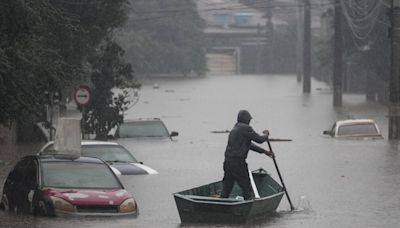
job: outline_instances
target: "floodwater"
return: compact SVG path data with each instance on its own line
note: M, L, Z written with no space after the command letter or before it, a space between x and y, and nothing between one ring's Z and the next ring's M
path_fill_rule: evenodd
M302 84L297 82L295 76L257 76L244 75L240 76L211 76L199 78L154 79L144 82L138 103L126 113L126 118L140 118L157 117L163 119L170 131L174 130L180 132L174 141L148 142L134 142L130 147L137 158L158 171L159 175L135 176L123 176L122 179L127 189L133 193L140 207L140 215L136 218L46 218L16 215L0 212L0 227L181 227L214 227L209 225L181 225L172 193L216 181L221 179L223 174L222 167L223 155L227 140L227 134L211 132L231 129L235 122L237 113L241 109L248 109L254 118L251 124L256 131L269 130L271 138L289 138L292 142L273 142L272 146L282 175L292 201L297 210L291 212L287 199L283 198L275 216L252 224L231 226L238 227L303 227L312 228L373 227L398 228L400 220L400 153L398 144L387 141L387 107L373 102L367 102L363 95L344 95L342 108L332 108L332 93L328 86L321 82L312 81L312 92L308 95L302 94ZM338 140L323 136L321 131L329 129L335 120L346 118L372 118L376 120L385 138L384 140ZM264 168L278 181L279 179L272 160L266 156L250 152L247 160L250 169ZM5 167L1 171L4 177Z

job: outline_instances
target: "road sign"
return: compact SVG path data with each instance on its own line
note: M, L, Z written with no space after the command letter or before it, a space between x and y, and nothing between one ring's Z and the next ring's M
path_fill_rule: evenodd
M85 85L80 85L82 86L79 86L75 93L74 98L77 104L83 106L89 103L90 99L91 92L89 87Z

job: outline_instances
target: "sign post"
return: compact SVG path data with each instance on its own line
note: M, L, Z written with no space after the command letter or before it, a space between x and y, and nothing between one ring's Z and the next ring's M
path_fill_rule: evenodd
M82 133L82 137L84 140L85 130L85 126L84 124L86 112L85 114L85 106L90 102L91 96L91 91L88 85L80 85L76 91L75 90L74 98L77 104L78 105L82 107L82 125L81 129Z

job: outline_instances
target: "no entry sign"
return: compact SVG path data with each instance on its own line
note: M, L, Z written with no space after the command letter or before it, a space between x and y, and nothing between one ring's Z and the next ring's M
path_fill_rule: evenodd
M75 92L74 98L77 104L83 106L89 103L91 94L90 89L88 86L84 85L80 85L76 91Z

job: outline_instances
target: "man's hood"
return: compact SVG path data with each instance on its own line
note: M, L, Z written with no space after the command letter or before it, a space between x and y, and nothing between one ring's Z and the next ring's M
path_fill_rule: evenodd
M239 111L237 119L237 121L242 123L249 124L251 119L252 119L252 117L248 111L246 110L242 110L240 111Z

